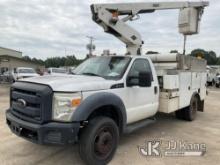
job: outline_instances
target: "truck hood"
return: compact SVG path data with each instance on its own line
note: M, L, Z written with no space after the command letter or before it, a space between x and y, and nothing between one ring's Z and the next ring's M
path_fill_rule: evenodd
M103 78L95 76L75 75L57 75L55 76L51 75L47 75L49 76L44 76L28 78L21 80L23 82L28 82L33 83L42 84L50 86L53 90L53 91L66 92L76 92L81 91L100 90L108 89L116 82L113 80L107 80Z

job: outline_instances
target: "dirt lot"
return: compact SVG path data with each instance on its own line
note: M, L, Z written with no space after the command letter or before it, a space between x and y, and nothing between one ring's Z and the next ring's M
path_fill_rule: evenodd
M158 115L156 123L145 128L141 129L134 133L122 137L116 154L113 160L110 164L130 165L149 164L155 165L174 164L184 165L193 164L201 165L204 164L216 165L220 164L220 104L219 100L220 96L220 89L212 89L208 90L210 91L205 103L205 112L203 113L199 112L195 121L191 122L187 122L175 119L174 115ZM49 165L60 164L68 165L77 164L82 164L82 163L77 152L77 145L64 147L44 146L33 144L12 134L5 123L5 111L9 105L8 90L9 90L8 86L4 86L0 85L0 165L18 165L45 164ZM187 141L195 143L206 143L206 152L204 156L200 157L165 157L163 156L158 158L146 157L142 156L138 151L138 145L144 145L145 141L149 139L154 139L158 138L162 140L162 142L173 139Z

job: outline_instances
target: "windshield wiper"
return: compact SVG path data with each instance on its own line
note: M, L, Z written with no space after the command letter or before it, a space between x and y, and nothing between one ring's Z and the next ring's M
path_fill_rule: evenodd
M101 77L101 76L94 73L86 72L81 74L83 75L96 76Z

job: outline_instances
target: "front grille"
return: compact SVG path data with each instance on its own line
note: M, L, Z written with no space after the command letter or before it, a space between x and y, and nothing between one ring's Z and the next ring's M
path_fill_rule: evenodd
M23 82L17 82L12 85L11 92L11 97L10 101L11 105L11 112L16 116L23 120L32 122L36 123L40 123L45 122L51 119L52 103L52 92L51 88L45 85L35 84Z

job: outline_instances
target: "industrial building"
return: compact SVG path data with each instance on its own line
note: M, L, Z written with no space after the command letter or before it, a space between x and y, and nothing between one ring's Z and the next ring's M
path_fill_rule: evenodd
M29 61L25 59L22 58L22 52L6 48L0 47L0 74L2 74L6 71L11 71L18 67L28 67L33 68L37 70L44 70L45 67L42 65L38 63Z

